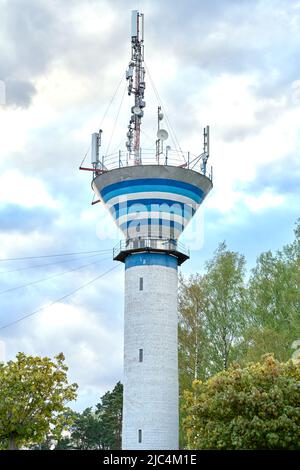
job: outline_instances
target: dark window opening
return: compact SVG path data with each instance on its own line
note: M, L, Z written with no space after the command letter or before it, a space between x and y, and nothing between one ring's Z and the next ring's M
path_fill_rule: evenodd
M139 279L139 290L142 291L143 289L143 279L141 276Z
M143 362L143 349L139 349L139 362Z
M162 219L160 216L159 221L159 238L163 238L163 230Z
M138 443L142 443L142 431L140 428L138 431Z
M148 237L151 238L152 232L151 234L152 230L152 222L150 216L148 219Z
M170 235L171 239L174 239L175 237L175 233L174 226L175 228L174 217L174 212L171 212L170 215L171 215L170 220Z

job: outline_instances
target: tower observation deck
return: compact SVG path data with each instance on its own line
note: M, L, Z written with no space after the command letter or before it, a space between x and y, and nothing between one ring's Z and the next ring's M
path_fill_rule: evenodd
M178 286L177 268L189 258L189 252L178 239L212 188L212 172L207 172L207 162L209 155L209 127L204 128L203 152L198 156L173 150L164 145L169 133L160 127L164 116L159 106L157 116L158 130L154 150L142 150L140 143L141 122L146 104L144 100L145 85L144 54L144 15L136 11L132 11L131 58L126 75L129 95L135 95L127 133L126 151L109 156L99 157L102 131L92 135L92 189L109 211L125 237L113 250L113 259L125 263L124 369L124 385L122 449L178 449L178 342L177 338L178 322L177 302Z

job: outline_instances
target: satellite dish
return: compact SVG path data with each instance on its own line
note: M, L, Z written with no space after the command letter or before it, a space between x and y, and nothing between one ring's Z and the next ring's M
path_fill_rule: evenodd
M160 112L159 111L158 118L160 121L163 120L164 115L162 114L164 113Z
M134 106L132 110L135 115L140 115L141 113L141 108L138 106Z
M168 135L169 136L167 131L163 129L159 129L157 133L157 138L160 140L164 141L168 139Z

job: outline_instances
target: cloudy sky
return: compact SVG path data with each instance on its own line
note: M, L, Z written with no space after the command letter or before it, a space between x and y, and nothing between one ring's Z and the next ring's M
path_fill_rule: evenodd
M300 143L300 1L278 0L153 0L147 1L109 0L0 0L0 157L0 328L59 299L57 303L0 331L0 354L8 360L19 351L52 356L63 350L70 369L70 378L80 386L76 409L95 404L104 392L122 378L123 268L119 266L93 283L89 282L114 267L110 250L121 238L101 203L91 207L90 173L77 171L89 146L90 134L103 127L103 147L109 152L124 146L131 101L126 94L116 126L115 119L125 84L121 81L130 58L130 11L137 8L145 13L146 65L163 102L181 148L199 155L202 147L202 127L208 123L211 127L211 163L214 168L214 188L182 240L192 247L192 259L182 267L184 274L202 271L205 260L209 259L220 241L226 240L230 249L245 253L250 270L261 251L274 250L293 239L293 225L299 215ZM154 147L156 100L148 75L144 127L142 137L144 146ZM76 255L3 261L10 258L21 258L65 253L81 253ZM107 106L117 88L116 97L103 120Z

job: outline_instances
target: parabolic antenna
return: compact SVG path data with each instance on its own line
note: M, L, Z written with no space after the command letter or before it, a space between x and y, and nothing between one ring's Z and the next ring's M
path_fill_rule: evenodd
M158 139L163 141L168 139L168 135L169 136L167 131L163 129L159 129L157 133L157 137Z
M134 106L132 110L135 115L140 115L141 113L141 108L138 106Z

